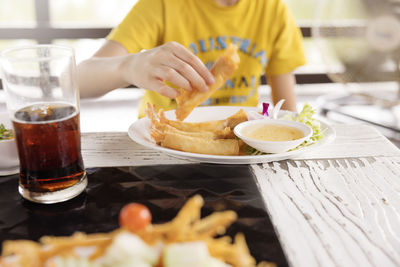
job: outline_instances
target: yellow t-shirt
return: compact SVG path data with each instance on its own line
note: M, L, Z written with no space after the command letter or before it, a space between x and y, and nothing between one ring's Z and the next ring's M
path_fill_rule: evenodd
M139 0L120 24L109 34L108 39L116 41L125 47L129 53L137 53L144 49L149 49L171 41L181 43L201 59L206 66L210 68L216 59L230 42L239 46L240 66L221 88L212 95L203 105L229 105L256 106L258 102L258 88L262 74L277 75L293 71L297 67L306 63L301 42L301 34L286 6L281 0L241 0L235 5L228 7L222 7L213 0ZM155 103L158 108L172 109L176 107L175 101L147 89L139 108L139 116L143 116L144 107L147 102Z

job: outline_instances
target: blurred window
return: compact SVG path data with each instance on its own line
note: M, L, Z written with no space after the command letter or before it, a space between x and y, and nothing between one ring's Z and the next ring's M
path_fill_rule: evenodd
M37 42L36 40L22 39L12 40L12 39L10 40L0 40L0 51L4 49L9 48L15 46L19 46L32 45L37 44Z
M306 27L312 31L312 27L319 27L325 25L331 26L336 25L347 26L357 24L366 19L366 13L363 0L354 0L350 1L346 0L283 0L288 6L296 20L297 24L301 27ZM323 73L327 71L326 66L326 62L327 58L333 57L332 50L324 49L323 53L322 50L326 45L330 45L331 40L324 40L324 44L320 40L316 43L316 38L305 37L303 44L306 55L307 64L301 67L296 70L297 73Z
M83 60L89 57L104 43L104 39L94 39L102 37L97 34L91 36L86 34L87 28L96 28L105 29L104 38L108 29L118 25L131 8L136 4L138 0L0 0L0 30L7 28L9 37L5 36L0 36L0 50L11 46L31 44L39 42L44 43L51 42L57 44L72 46L76 52L76 59L78 63ZM284 0L291 10L299 26L304 27L309 31L311 27L316 21L319 3L325 1L332 1L330 0ZM306 37L303 43L307 59L307 65L296 70L297 73L320 73L324 71L324 65L318 52L317 46L312 38ZM36 26L42 27L47 25L56 29L49 35L43 34L43 30L32 33L30 38L35 37L43 39L38 40L26 40L24 33L19 33L18 37L12 36L14 32L18 33L18 28L22 27L35 29ZM78 36L83 37L87 36L93 39L69 39L68 37L73 38L73 30L78 30L84 28ZM321 14L321 11L318 18L324 18L324 22L333 20L328 14ZM64 36L58 36L57 28L64 29ZM350 6L348 14L352 16L356 13ZM346 3L349 0L333 0ZM25 38L17 40L8 40L6 39ZM36 15L36 9L41 13ZM346 18L346 14L342 14ZM57 33L57 37L53 36Z
M320 21L329 22L333 22L363 19L365 16L364 8L362 6L363 2L361 0L293 0L283 0L287 5L290 9L297 22L301 25L307 24L308 25L312 25L316 20ZM331 4L329 3L334 2Z
M100 47L104 42L104 39L57 39L52 42L53 44L64 45L69 46L74 48L76 61L78 63L92 56Z
M325 72L325 64L322 59L320 55L319 49L313 38L312 38L307 37L303 38L303 47L305 52L306 60L307 64L296 69L295 73L321 73Z
M0 28L13 27L34 27L36 24L35 8L34 4L34 0L0 0Z

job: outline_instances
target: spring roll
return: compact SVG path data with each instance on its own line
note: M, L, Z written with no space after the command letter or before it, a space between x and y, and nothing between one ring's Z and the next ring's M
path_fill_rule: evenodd
M247 115L243 109L241 109L233 115L223 120L217 120L202 122L185 122L172 120L168 120L165 116L162 110L160 110L159 115L160 121L164 123L168 124L180 130L185 131L197 132L206 131L212 131L214 132L224 130L227 126L232 130L236 125L240 123L248 120Z
M226 81L234 72L237 68L240 62L240 58L237 52L238 48L235 44L230 44L227 48L225 52L217 59L214 65L211 70L215 80L215 83L210 86L208 91L204 92L199 91L195 88L191 91L180 89L180 95L176 98L177 106L176 112L176 116L178 120L182 121L191 113L193 109L199 105L207 99L217 90L224 85Z
M162 133L160 132L155 133L152 130L152 135L155 140L158 140L161 146L177 150L194 153L216 155L239 155L240 149L239 144L239 140L235 139L217 139L215 140L190 136L184 135L174 132L169 132L167 131Z

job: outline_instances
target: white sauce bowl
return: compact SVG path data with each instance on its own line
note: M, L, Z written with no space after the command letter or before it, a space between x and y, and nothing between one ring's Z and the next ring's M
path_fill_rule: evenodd
M262 152L269 153L282 153L297 147L312 136L312 128L302 123L287 120L273 119L257 119L259 120L254 120L243 122L239 124L234 128L234 132L237 137L241 139L247 144L252 147ZM304 134L304 137L298 139L287 141L267 141L259 140L247 137L243 133L250 128L261 127L265 125L279 125L291 127L298 129Z
M19 161L17 149L17 146L14 138L6 140L0 140L0 175L7 175L10 171L10 173L15 172L15 169L17 169L19 165ZM3 123L7 129L12 129L12 125L9 119L7 114L0 114L0 123Z

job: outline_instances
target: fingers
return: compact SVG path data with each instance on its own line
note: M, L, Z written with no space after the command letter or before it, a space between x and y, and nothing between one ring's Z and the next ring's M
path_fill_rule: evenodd
M177 43L172 42L168 44L167 49L170 49L171 51L170 57L164 64L173 68L191 83L191 85L201 91L208 91L208 85L214 84L214 78L210 71L207 69L200 59L183 46Z
M176 56L188 64L205 80L208 85L210 85L214 83L214 78L210 71L206 68L202 61L187 49L183 46L179 44L177 44L177 49L175 53Z
M190 91L192 90L192 86L190 82L190 78L184 78L187 76L181 74L173 68L172 68L168 66L162 66L159 68L154 70L155 73L154 73L157 78L167 81L177 86L186 90ZM204 83L203 81L203 86L207 86ZM196 86L198 85L193 85Z
M170 42L161 46L142 52L133 54L125 59L121 65L121 78L128 83L133 84L139 87L150 89L170 98L174 98L180 94L179 91L172 88L163 82L167 81L185 90L191 90L195 88L201 91L208 91L208 85L213 83L214 79L211 73L200 60L196 56L183 46L174 42Z
M152 89L160 94L169 98L173 99L180 95L180 94L177 90L170 87L160 80L154 80L154 81L150 83L150 87L148 88Z

